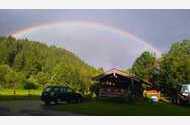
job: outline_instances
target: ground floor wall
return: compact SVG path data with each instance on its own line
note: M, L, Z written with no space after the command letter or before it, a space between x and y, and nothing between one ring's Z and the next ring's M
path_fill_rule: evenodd
M128 94L127 89L122 88L108 87L106 88L100 88L99 91L99 95L97 96L102 97L121 97L129 95Z

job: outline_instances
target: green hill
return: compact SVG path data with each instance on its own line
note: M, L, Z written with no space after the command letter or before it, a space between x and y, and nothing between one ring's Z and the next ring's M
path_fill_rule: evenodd
M44 86L46 84L66 84L74 89L79 91L83 93L88 91L91 84L91 77L95 75L99 72L93 67L87 64L78 57L72 53L64 49L53 46L49 46L45 44L39 43L41 42L30 41L26 39L22 40L17 40L11 37L0 37L0 83L1 87L7 88L11 88L16 82L16 87L22 87L24 81L28 81L33 82L40 86Z

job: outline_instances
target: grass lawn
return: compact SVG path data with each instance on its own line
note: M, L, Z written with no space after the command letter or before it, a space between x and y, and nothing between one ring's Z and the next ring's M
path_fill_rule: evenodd
M28 90L20 89L16 89L16 95L13 94L13 90L11 89L0 89L0 100L28 100L39 99L40 96L42 91L41 89L34 90L30 90L30 94L28 97Z
M77 104L70 104L53 106L53 109L60 111L66 111L70 112L79 113L86 115L103 116L171 116L186 116L190 115L190 107L177 106L177 105L161 103L157 104L145 103L147 104L135 104L117 103L108 102L98 101L94 101L92 102L88 102Z
M13 89L0 89L0 95L8 95L6 96L10 95L13 95ZM20 89L16 89L16 95L20 96L24 95L22 96L28 95L28 90ZM41 89L37 89L35 90L30 90L30 94L33 95L41 95L42 90Z

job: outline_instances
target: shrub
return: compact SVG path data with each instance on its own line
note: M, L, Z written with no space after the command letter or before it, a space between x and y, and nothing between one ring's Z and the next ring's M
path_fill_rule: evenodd
M28 90L28 95L30 95L30 90L35 89L37 89L39 87L36 83L28 81L25 81L23 87L24 89Z

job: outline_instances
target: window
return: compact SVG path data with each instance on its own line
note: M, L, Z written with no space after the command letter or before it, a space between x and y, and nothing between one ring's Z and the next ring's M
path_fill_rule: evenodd
M182 86L182 87L181 91L184 92L189 92L188 86Z
M72 89L68 88L67 87L66 92L70 93L73 92Z
M59 88L55 87L57 88L54 88L54 91L57 91L55 92L59 91Z
M47 92L49 92L53 89L49 87L44 90Z
M60 92L64 92L64 88L62 88L61 87Z

